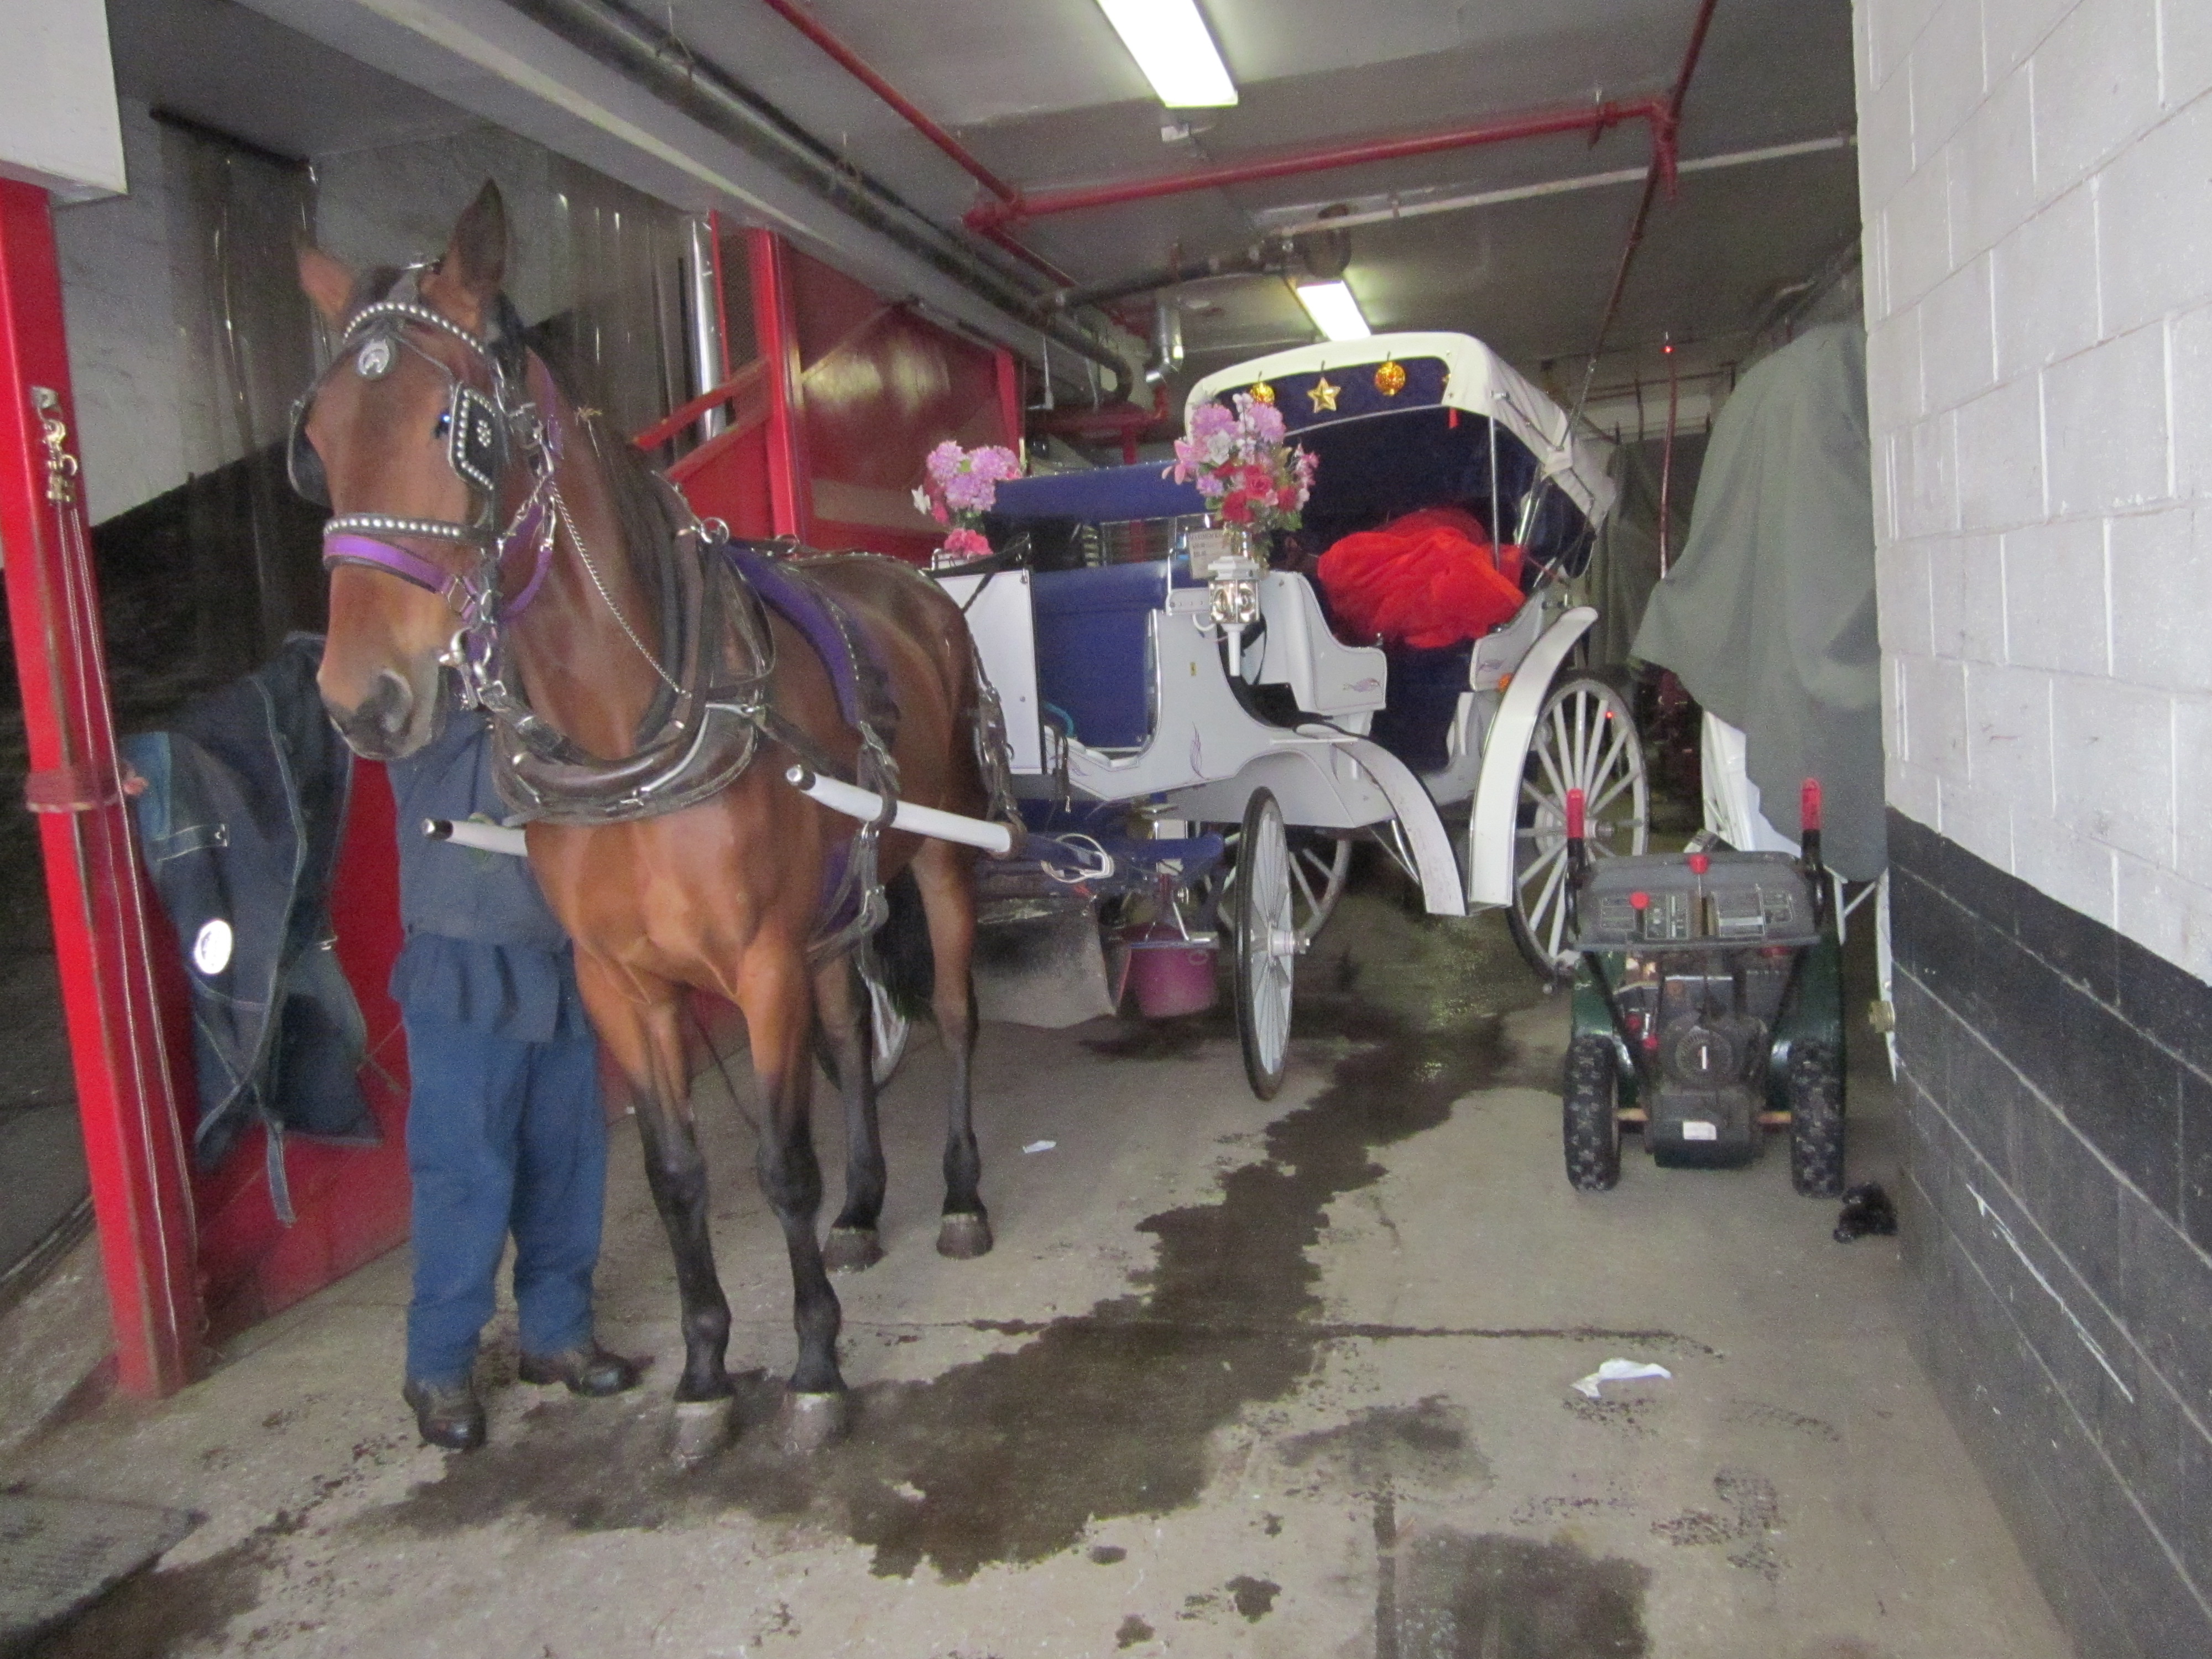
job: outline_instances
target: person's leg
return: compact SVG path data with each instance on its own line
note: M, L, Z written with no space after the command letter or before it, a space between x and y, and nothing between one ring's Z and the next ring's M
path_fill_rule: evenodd
M474 1363L480 1331L493 1313L495 1276L509 1224L516 1174L518 1129L527 1079L526 1044L483 1035L459 1024L410 1011L406 1015L411 1088L406 1146L412 1189L414 1282L407 1322L407 1376L410 1382L447 1389L465 1383Z
M592 1349L592 1278L600 1245L607 1150L595 1041L587 1037L530 1044L529 1081L520 1123L518 1166L510 1214L516 1246L514 1280L520 1316L520 1346L525 1356L550 1357Z

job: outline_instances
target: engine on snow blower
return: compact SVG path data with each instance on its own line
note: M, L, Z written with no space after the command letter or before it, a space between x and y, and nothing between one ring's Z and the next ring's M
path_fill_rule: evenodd
M1568 800L1568 852L1577 950L1573 1032L1566 1067L1564 1123L1569 1176L1580 1188L1610 1188L1618 1178L1620 1129L1638 1126L1659 1164L1710 1167L1741 1164L1758 1155L1765 1126L1791 1126L1794 1171L1801 1192L1841 1188L1842 1030L1838 951L1830 921L1830 887L1819 851L1819 787L1807 785L1802 857L1724 849L1589 860L1575 799Z

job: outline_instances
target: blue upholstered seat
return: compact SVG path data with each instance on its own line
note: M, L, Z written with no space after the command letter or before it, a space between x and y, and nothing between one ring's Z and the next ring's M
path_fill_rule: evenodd
M1042 701L1070 719L1075 738L1091 749L1113 750L1140 749L1151 738L1153 719L1148 617L1165 604L1170 572L1166 561L1041 573L1033 577L1032 600Z

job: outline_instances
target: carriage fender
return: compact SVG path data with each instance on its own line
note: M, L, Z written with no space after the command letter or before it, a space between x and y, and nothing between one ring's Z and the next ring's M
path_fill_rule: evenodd
M1573 646L1598 618L1595 608L1578 605L1565 611L1549 626L1516 668L1488 731L1471 811L1466 897L1469 905L1504 905L1511 902L1516 823L1526 757L1554 676Z

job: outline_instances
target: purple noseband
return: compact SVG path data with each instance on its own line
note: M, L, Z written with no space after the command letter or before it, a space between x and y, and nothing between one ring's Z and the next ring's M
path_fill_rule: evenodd
M355 533L346 532L326 537L322 559L325 566L352 564L385 570L416 586L444 597L462 586L459 577L450 575L437 564L392 543Z

